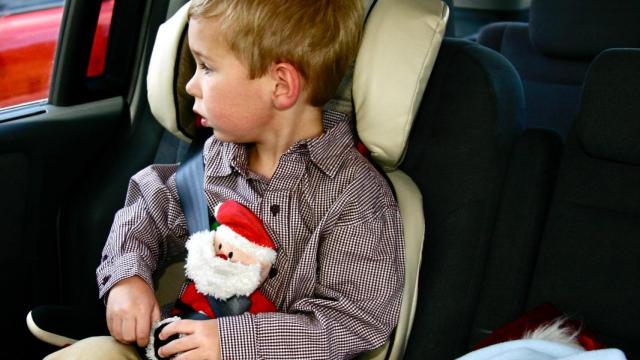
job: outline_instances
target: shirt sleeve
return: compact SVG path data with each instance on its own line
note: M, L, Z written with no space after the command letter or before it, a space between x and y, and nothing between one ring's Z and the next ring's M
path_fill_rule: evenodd
M177 195L175 180L176 165L152 165L142 170L131 178L124 207L116 213L112 227L102 253L101 263L96 272L99 290L99 296L103 297L114 284L123 279L137 275L153 287L152 274L164 261L184 251L180 241L184 242L187 235L186 224Z
M404 279L404 242L399 210L395 204L370 211L368 216L351 213L343 216L349 220L340 226L336 226L318 246L316 274L309 274L313 288L313 296L299 300L285 313L264 313L253 315L249 314L219 319L223 358L269 359L274 358L338 359L353 357L358 353L378 347L386 341L397 322L401 302Z

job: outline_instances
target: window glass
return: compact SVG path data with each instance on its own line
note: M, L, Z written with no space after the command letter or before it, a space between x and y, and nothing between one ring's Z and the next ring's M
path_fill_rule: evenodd
M47 98L54 54L62 16L64 1L39 0L0 0L0 108L41 99Z
M0 0L0 108L12 106L45 99L48 97L54 58L63 12L64 0ZM93 77L101 75L104 70L105 58L112 10L114 0L104 0L94 38L90 63L87 70L87 76Z

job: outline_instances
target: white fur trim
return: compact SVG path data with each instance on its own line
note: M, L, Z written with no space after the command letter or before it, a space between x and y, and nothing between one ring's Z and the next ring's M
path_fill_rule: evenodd
M213 296L218 299L223 301L235 295L241 295L248 296L257 289L261 282L261 268L259 264L247 265L236 263L216 257L213 245L213 239L215 235L216 231L202 231L192 235L186 244L188 252L186 265L185 266L187 276L195 282L196 288L202 294Z
M274 264L276 257L276 250L258 245L235 232L229 227L225 225L220 225L217 229L218 235L223 237L228 242L236 247L240 248L253 255L257 260L271 264Z
M170 323L181 319L179 318L181 317L175 316L173 317L167 318L161 321L154 323L151 330L149 342L146 348L146 355L149 360L160 360L155 355L154 342L155 344L155 338L154 334L157 328L164 324Z
M527 332L523 335L523 339L532 339L552 341L560 343L583 350L584 349L577 340L580 330L573 329L567 325L568 319L565 317L560 317L549 323L542 325L535 329Z

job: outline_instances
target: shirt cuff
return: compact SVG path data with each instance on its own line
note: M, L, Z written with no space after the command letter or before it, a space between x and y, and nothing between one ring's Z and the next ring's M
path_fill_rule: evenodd
M230 316L218 318L218 323L220 335L221 351L221 359L258 359L258 350L256 344L256 337L254 323L254 315L247 313L239 316Z
M123 255L114 260L106 259L101 263L96 272L99 291L99 298L101 298L119 281L136 275L139 276L153 289L153 284L152 271L146 264L142 257L133 253Z

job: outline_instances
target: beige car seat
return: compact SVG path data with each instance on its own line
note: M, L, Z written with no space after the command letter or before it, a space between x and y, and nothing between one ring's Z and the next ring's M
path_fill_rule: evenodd
M422 208L422 199L419 189L409 177L398 169L405 152L409 133L443 37L449 12L447 6L439 0L378 0L372 10L366 24L362 43L354 68L343 81L336 97L326 105L327 108L352 113L354 109L358 135L389 178L395 191L403 219L406 246L406 278L400 318L392 339L382 347L367 354L363 354L362 358L402 358L411 329L415 308L425 223ZM189 141L194 134L191 110L192 101L183 88L195 69L186 41L187 3L161 26L158 32L147 76L148 98L154 116L165 128L183 140ZM160 280L157 295L160 301L172 301L183 278L182 264L178 263L168 267Z

